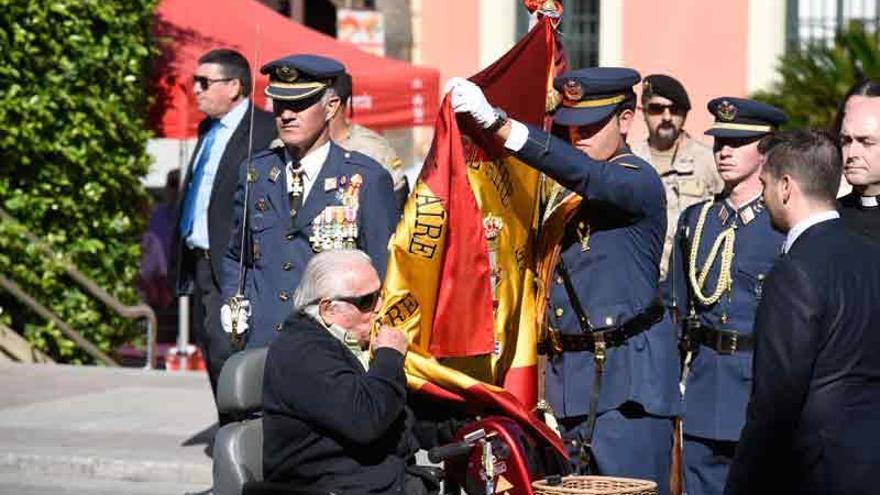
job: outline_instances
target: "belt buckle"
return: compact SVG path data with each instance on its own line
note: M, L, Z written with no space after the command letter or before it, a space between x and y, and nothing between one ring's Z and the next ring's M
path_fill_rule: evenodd
M718 331L716 342L716 349L719 355L732 355L736 353L738 341L738 333L734 330L727 331ZM730 346L729 350L724 350L724 343L725 337L728 337L730 341Z
M551 327L548 327L547 341L548 343L548 354L553 355L553 354L558 355L562 354L564 350L561 340L560 336L560 332L556 330Z
M209 259L209 251L205 249L193 247L194 248L190 248L190 250L195 257L195 258L200 259Z
M594 335L594 349L593 351L595 364L600 373L604 370L604 366L606 357L606 343L604 334L600 332L595 334Z

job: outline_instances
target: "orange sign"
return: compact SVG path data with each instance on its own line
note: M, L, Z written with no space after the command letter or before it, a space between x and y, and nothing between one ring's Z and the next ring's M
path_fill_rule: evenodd
M380 56L385 56L385 40L384 17L382 13L370 10L337 9L337 40L352 43L367 52Z

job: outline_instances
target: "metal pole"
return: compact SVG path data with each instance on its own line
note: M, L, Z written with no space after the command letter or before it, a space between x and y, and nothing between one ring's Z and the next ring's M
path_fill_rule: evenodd
M179 370L184 370L188 369L188 360L187 347L189 343L190 319L189 315L190 303L190 296L180 296L178 299L178 327L177 344L175 352L178 359ZM183 194L185 190L186 173L188 175L187 165L190 159L191 153L188 139L181 139L179 142L179 160L178 167L181 172L181 177L178 194Z
M178 308L179 312L178 319L178 327L177 348L176 353L179 360L179 370L188 370L188 346L190 337L189 332L190 319L189 315L190 305L190 296L180 296L178 300Z
M143 368L149 370L155 368L156 358L155 354L156 348L156 336L157 328L153 327L154 319L147 318L145 323L147 328L147 339L146 362Z

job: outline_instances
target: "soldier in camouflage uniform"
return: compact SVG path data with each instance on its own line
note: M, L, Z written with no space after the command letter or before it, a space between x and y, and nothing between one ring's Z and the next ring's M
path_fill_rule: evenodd
M667 228L660 268L660 280L665 282L669 257L678 219L682 211L692 205L711 198L722 191L724 184L717 172L711 148L690 136L683 128L688 113L691 107L687 92L678 80L666 75L656 74L644 78L641 97L642 109L649 134L647 139L637 142L632 147L633 153L652 164L660 176L666 193L667 207Z
M373 159L381 165L391 174L398 203L402 205L409 192L409 188L403 168L403 162L385 137L361 125L349 121L349 109L351 108L352 80L351 76L346 72L337 78L334 86L340 99L340 109L331 121L330 126L331 139L338 145L346 150L359 152Z

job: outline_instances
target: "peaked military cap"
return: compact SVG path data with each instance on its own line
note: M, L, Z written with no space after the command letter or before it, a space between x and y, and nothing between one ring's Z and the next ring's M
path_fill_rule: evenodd
M298 100L308 98L319 94L333 84L336 77L345 72L344 66L339 62L333 59L316 55L303 54L289 56L267 63L261 68L260 73L269 75L269 83L265 90L266 95L277 100Z
M566 126L581 126L600 122L609 116L624 102L634 97L633 86L639 82L641 78L638 72L627 68L595 67L566 72L554 79L554 88L562 95L562 100L554 115L554 124Z
M717 137L740 138L760 136L775 131L779 126L788 120L786 114L781 110L769 104L747 99L731 97L719 97L710 101L707 106L709 111L715 118L715 122L705 134Z
M653 74L645 77L643 82L642 99L643 105L653 96L660 96L668 99L685 110L691 110L691 104L687 92L681 83L676 79L668 75L662 74Z

